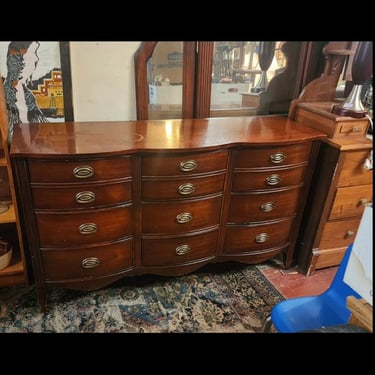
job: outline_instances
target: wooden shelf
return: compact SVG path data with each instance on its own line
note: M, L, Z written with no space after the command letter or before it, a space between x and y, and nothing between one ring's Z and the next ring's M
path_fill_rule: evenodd
M20 284L25 284L25 274L22 260L21 259L19 253L14 251L12 259L9 265L5 268L0 271L0 287L11 285Z
M13 204L10 204L8 210L2 213L0 213L0 224L7 223L11 223L16 222L16 217L14 208Z

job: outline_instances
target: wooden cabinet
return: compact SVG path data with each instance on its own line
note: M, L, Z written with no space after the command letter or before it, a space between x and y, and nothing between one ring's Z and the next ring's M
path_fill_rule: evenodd
M180 275L191 272L208 263L231 260L257 264L282 252L286 268L292 265L296 237L320 142L326 136L318 131L307 128L285 117L270 116L205 119L155 120L120 122L31 124L15 126L11 152L21 198L26 233L33 264L40 305L44 310L47 300L47 287L51 285L85 290L103 287L125 276L148 273L164 275Z
M366 169L364 164L372 149L372 140L366 138L366 132L369 124L366 118L355 119L348 117L337 116L327 111L323 112L325 106L320 103L305 103L297 107L296 114L296 119L308 127L323 130L330 136L321 143L317 164L310 189L299 236L296 248L297 263L304 273L310 275L314 273L316 269L339 265L347 247L354 241L365 206L372 203L373 175L372 169Z
M9 243L9 245L12 249L12 257L8 266L0 270L0 287L15 284L28 284L28 279L26 260L24 254L21 226L19 219L16 192L14 186L13 174L9 156L8 133L8 119L5 104L3 88L0 81L0 203L1 207L0 218L0 237Z

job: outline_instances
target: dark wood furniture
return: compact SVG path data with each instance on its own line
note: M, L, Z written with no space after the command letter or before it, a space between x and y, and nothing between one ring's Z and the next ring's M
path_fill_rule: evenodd
M334 102L301 102L296 106L295 113L296 120L307 127L325 132L328 136L321 144L317 164L308 196L308 203L306 204L299 237L296 247L297 264L306 275L312 275L316 269L339 265L347 247L354 241L365 206L372 203L373 177L373 171L365 168L366 158L370 156L373 145L372 140L366 137L370 121L366 118L356 118L340 116L330 113Z
M284 117L266 116L206 119L156 120L121 122L86 122L20 125L14 129L11 152L22 209L29 250L32 257L40 305L44 310L48 285L80 289L91 289L103 287L124 276L148 273L164 275L180 275L191 272L208 263L230 260L251 263L258 263L283 253L285 267L289 268L293 262L294 247L319 144L325 136L322 132L310 129Z

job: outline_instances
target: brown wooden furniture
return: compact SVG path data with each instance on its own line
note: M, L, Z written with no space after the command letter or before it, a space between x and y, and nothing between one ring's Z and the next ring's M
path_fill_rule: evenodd
M373 306L369 304L366 300L362 299L358 299L353 296L349 296L347 299L347 306L349 310L350 310L352 314L350 318L349 323L363 328L372 333L373 331Z
M9 208L0 214L0 237L8 241L13 249L13 253L11 263L7 267L0 270L0 287L15 284L28 284L28 276L24 252L21 227L18 214L17 199L15 190L11 165L9 156L8 133L8 120L4 97L2 82L0 80L0 202L2 202Z
M325 132L328 136L321 144L315 172L308 196L308 203L306 204L299 237L296 247L297 263L301 270L309 276L317 269L339 265L348 245L354 241L365 206L372 202L372 186L373 172L365 168L365 162L373 147L372 141L365 136L369 126L368 118L357 119L349 117L337 116L330 112L333 102L302 102L296 106L296 120L306 127Z
M230 260L251 263L262 262L278 254L283 254L285 267L290 267L293 262L294 247L320 140L326 136L319 131L312 130L284 117L266 116L206 119L158 120L119 122L63 123L22 125L15 128L12 142L11 157L15 168L29 250L32 256L36 283L41 307L45 308L47 286L52 285L79 289L91 289L105 286L124 276L146 273L166 275L181 275L195 270L208 263Z

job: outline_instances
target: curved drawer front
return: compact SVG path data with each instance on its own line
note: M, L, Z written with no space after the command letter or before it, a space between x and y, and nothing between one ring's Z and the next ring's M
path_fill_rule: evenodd
M354 217L361 217L363 213L365 207L372 202L372 196L373 192L372 185L360 185L358 186L346 187L337 189L336 194L332 208L329 216L329 220L333 220L338 219Z
M237 156L234 167L237 168L249 168L272 167L291 165L303 163L308 161L310 157L311 147L311 143L305 143L288 146L255 148L243 149L238 150Z
M299 185L303 183L306 169L306 166L279 170L256 172L250 172L235 170L233 177L233 182L232 191L237 192L243 192L251 190L268 189L295 185Z
M249 194L244 194L232 195L230 205L228 221L230 223L248 223L256 221L262 221L276 219L292 215L296 213L298 204L300 188L297 188L287 190L269 193Z
M223 189L225 173L202 177L194 177L179 179L158 180L148 179L142 181L142 198L145 200L152 200L175 199L187 198L211 194L220 193Z
M373 180L373 170L368 170L364 168L364 166L366 159L370 154L370 150L364 150L366 151L348 152L343 153L343 163L340 169L340 174L337 186L348 186L364 184L372 184Z
M257 226L247 226L227 225L224 249L224 254L237 254L245 252L249 252L262 250L270 248L283 246L288 243L290 236L293 219Z
M78 182L101 181L129 177L131 174L131 156L102 159L81 159L76 161L70 160L29 160L28 164L31 183L35 182L44 183L59 183Z
M327 223L324 228L318 247L322 250L349 246L354 240L360 223L361 218L355 218L357 219L335 221Z
M142 176L162 176L185 175L190 175L203 173L226 169L227 159L227 151L217 151L213 152L197 153L166 154L145 154L142 158Z
M131 205L127 205L108 209L96 210L87 210L84 212L73 212L75 213L43 211L36 212L36 219L38 227L41 247L69 247L116 240L132 234L132 209Z
M183 264L184 263L209 257L215 255L217 241L218 231L216 230L208 233L192 236L186 236L177 238L159 239L142 239L142 266L167 266Z
M46 281L54 281L74 279L84 279L88 277L100 277L109 275L123 271L131 267L133 263L132 239L128 239L119 243L113 244L106 246L102 246L80 249L74 248L67 250L45 250L41 252L44 271Z
M214 226L219 225L222 195L204 199L188 201L187 200L173 203L169 202L157 203L144 203L142 206L142 229L144 234L178 234Z
M118 204L127 202L131 200L131 181L124 182L108 183L104 185L84 184L74 187L48 187L32 186L32 195L35 209L48 209L81 208L95 207L100 206Z

